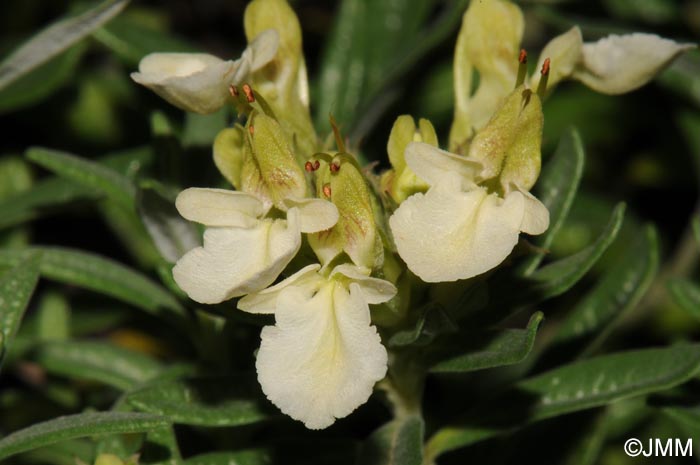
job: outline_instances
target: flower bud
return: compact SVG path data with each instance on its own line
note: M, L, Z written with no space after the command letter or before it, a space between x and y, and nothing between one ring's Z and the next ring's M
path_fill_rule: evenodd
M225 129L219 132L214 141L213 150L213 156L215 164L223 176L238 190L242 190L241 179L241 171L245 158L246 148L245 129L239 125L235 125L234 127Z
M510 94L485 127L476 134L470 146L469 158L480 162L484 168L479 174L479 183L497 178L502 193L510 193L513 184L528 192L538 178L541 164L541 145L543 122L541 102L537 94L521 85Z

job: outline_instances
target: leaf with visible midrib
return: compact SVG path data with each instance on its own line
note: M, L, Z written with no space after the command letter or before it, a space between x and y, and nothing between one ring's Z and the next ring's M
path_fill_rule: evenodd
M424 424L423 419L417 415L413 415L391 421L378 429L369 436L362 445L359 455L358 465L420 465L423 461L423 446Z
M96 413L86 413L64 416L33 425L29 427L11 434L0 440L0 459L61 441L75 438L105 434L134 433L147 432L152 429L170 425L167 421L159 416L141 413L100 412Z

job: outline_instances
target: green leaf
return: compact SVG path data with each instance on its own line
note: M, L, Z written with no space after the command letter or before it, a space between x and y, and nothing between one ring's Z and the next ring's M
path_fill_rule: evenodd
M138 210L145 226L161 256L170 263L174 263L188 251L201 245L201 235L195 226L181 217L176 208L173 199L168 198L164 192L163 186L153 180L142 184L142 188L139 193Z
M130 180L116 171L101 164L66 153L43 148L34 147L29 149L26 154L27 158L60 176L99 192L104 193L107 197L128 210L133 209L136 189Z
M36 316L37 323L36 334L39 340L46 341L67 340L70 335L70 309L69 304L63 295L57 292L48 292L42 295L38 304L37 317Z
M530 275L536 283L531 292L536 292L540 299L545 299L559 295L565 292L578 282L598 260L607 249L617 236L623 221L625 204L618 204L615 208L607 226L594 243L575 254L540 268Z
M134 66L147 54L155 52L195 52L199 51L192 45L182 40L169 35L166 31L161 31L143 24L143 21L139 21L135 14L130 16L130 10L123 15L116 18L107 25L93 32L93 37L108 48L127 63Z
M95 291L118 299L155 315L160 315L163 310L168 310L166 318L171 318L173 313L182 318L187 313L179 302L163 288L145 276L112 260L93 254L72 249L56 247L31 247L23 250L0 250L0 266L14 266L37 252L41 252L41 275L49 279Z
M60 53L79 41L120 13L127 4L129 0L107 0L81 14L58 21L43 30L34 36L8 56L0 65L0 91L14 81Z
M0 459L58 442L83 437L106 434L137 433L150 431L155 428L168 426L167 422L161 417L154 415L139 413L104 412L86 413L64 416L33 425L29 427L11 434L0 440Z
M659 259L658 240L655 228L649 224L637 239L627 247L625 254L615 261L613 265L600 280L594 289L570 312L558 331L553 342L555 346L564 343L579 343L587 340L589 344L586 354L598 346L614 327L614 323L634 308L649 288L658 269Z
M585 360L566 365L518 383L511 389L489 401L484 401L460 421L439 430L428 442L428 457L433 458L447 451L463 447L508 431L531 422L612 403L620 400L667 389L685 382L694 377L700 368L700 345L678 345L673 347L622 352Z
M246 377L197 378L156 382L130 393L127 399L130 405L141 411L159 414L167 417L174 423L217 427L245 425L262 421L268 417L264 404L259 401L259 388L256 382Z
M700 320L700 286L684 278L676 278L668 281L668 288L674 300L680 307L691 315Z
M217 452L198 455L190 458L185 461L185 465L268 465L272 464L272 459L269 452L263 449L256 449L254 450L247 450L235 452Z
M365 440L360 450L358 464L365 465L421 465L423 461L423 448L424 422L420 416L414 415L394 420L381 427Z
M37 254L30 254L10 270L0 277L0 366L6 354L19 327L25 311L39 279L39 269L41 257Z
M692 226L694 233L695 238L699 248L700 246L700 217L694 217L692 221Z
M544 317L541 312L537 312L530 319L526 328L522 330L511 329L491 332L487 334L482 334L475 337L466 337L462 334L459 338L471 348L460 355L451 357L435 364L430 371L435 372L457 372L462 373L520 363L527 358L533 347L538 328Z
M575 129L570 128L562 137L553 156L545 166L538 181L536 189L536 196L548 208L550 215L550 224L548 230L542 235L534 239L535 245L545 250L549 248L566 219L578 189L583 171L585 155L580 135ZM544 257L544 253L538 253L528 259L523 269L526 276L535 271Z
M161 370L160 364L147 355L103 342L86 342L71 341L42 344L39 348L36 359L38 363L51 373L66 376L73 378L94 380L123 390L127 390L153 379Z
M409 329L396 332L389 340L387 344L390 347L421 346L425 346L429 344L438 336L445 333L455 332L458 328L450 316L441 305L433 303L423 308L419 317L416 322L415 326Z

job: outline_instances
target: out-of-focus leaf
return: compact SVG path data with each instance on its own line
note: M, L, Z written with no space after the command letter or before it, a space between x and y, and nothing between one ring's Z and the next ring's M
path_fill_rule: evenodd
M206 115L202 115L190 112L186 113L185 118L185 123L182 138L182 143L184 147L211 147L217 134L226 127L229 111L229 107L225 107L220 110L212 114Z
M179 380L169 380L156 382L130 393L127 399L130 405L141 411L163 415L175 423L216 427L245 425L262 421L269 416L265 409L265 404L259 400L258 384L246 377L211 378L203 378Z
M683 278L676 278L668 282L668 287L676 303L684 310L697 319L700 319L700 285Z
M4 199L18 192L25 191L31 187L32 179L28 164L22 159L16 156L5 156L0 159L0 199Z
M11 83L65 50L82 39L120 13L127 4L129 0L107 0L76 16L57 21L34 36L8 56L0 65L0 90L4 89Z
M649 224L637 239L627 247L626 252L601 279L595 288L570 312L555 336L554 344L588 341L590 349L596 347L625 313L633 309L644 295L651 284L658 269L659 255L657 234L655 228Z
M49 279L85 288L116 298L148 312L158 315L163 310L168 310L168 318L172 318L173 313L183 318L185 310L177 300L163 288L143 275L114 261L93 254L67 248L53 247L31 247L23 250L0 250L0 266L14 266L37 252L41 252L41 275Z
M36 336L43 341L48 341L67 340L70 334L70 309L67 301L62 294L55 292L49 292L42 295L38 304Z
M546 265L529 275L536 283L533 290L543 299L559 295L565 292L581 279L597 261L617 236L624 216L625 204L618 204L614 210L607 226L595 242L576 254Z
M77 460L81 460L86 463L92 460L94 456L94 446L89 440L83 439L76 439L53 444L23 453L23 460L27 463L45 463L55 465L76 465Z
M272 464L272 459L269 452L263 449L256 449L254 450L247 450L235 452L216 452L199 455L189 458L185 461L185 465L268 465Z
M86 413L64 416L33 425L4 437L0 442L0 459L58 442L76 438L106 434L135 433L150 431L155 428L168 426L167 420L155 415L139 413L105 412L97 413Z
M420 416L414 415L394 420L377 429L362 445L359 455L358 465L420 465L423 461L423 447L424 423Z
M103 27L93 32L93 37L107 47L128 64L134 66L147 54L155 52L197 52L198 50L192 45L163 31L148 27L127 12Z
M439 304L430 304L423 309L414 327L395 333L387 343L389 347L420 346L424 346L430 344L438 335L456 331L457 326L450 316Z
M97 163L66 153L48 149L35 147L27 150L26 157L32 161L64 178L71 180L102 193L115 202L128 210L134 208L135 188L130 180L116 171Z
M431 367L431 372L458 372L462 373L519 363L525 359L532 350L539 325L543 319L543 314L539 311L531 317L526 328L522 330L511 329L496 331L473 338L461 337L464 341L464 345L473 349L441 361Z
M678 345L669 348L637 350L606 355L569 364L520 382L512 388L490 401L485 401L456 423L438 430L427 443L428 457L434 458L445 452L469 445L508 431L531 422L603 405L629 398L667 389L685 382L695 376L700 368L700 345Z
M0 277L0 366L6 354L19 327L25 311L39 278L40 254L30 254L6 273Z
M144 445L140 452L141 456L141 460L145 463L159 463L165 465L182 465L183 462L172 424L167 426L153 429L148 432ZM165 456L164 452L168 453Z
M201 245L200 234L195 226L181 217L174 205L174 201L165 196L163 186L153 181L142 183L138 198L138 210L142 220L156 247L164 259L171 263L175 263L180 257L190 250Z
M662 24L676 19L680 10L679 5L673 0L647 0L643 1L635 0L604 0L604 4L612 15L627 20L639 20L654 24Z
M98 210L104 221L115 235L141 267L148 268L152 268L157 266L162 262L159 253L152 242L148 238L148 234L144 226L134 210L126 210L116 203L108 201L102 201L97 204Z
M700 217L694 217L692 221L692 225L696 241L699 248L700 248Z
M73 378L94 380L124 390L128 390L151 379L158 374L161 369L161 365L149 356L107 343L101 342L68 341L42 344L38 349L36 359L39 364L52 373Z
M534 243L540 248L545 249L549 248L557 233L565 222L574 199L582 176L585 156L582 142L579 133L574 129L569 129L562 137L554 155L545 166L536 186L536 195L548 209L550 214L550 224L548 230L542 235L534 239ZM544 257L544 253L537 253L528 260L523 269L526 276L535 271Z
M700 51L696 50L690 50L679 57L663 72L657 78L658 82L663 86L673 91L683 97L691 101L698 107L700 107L700 89L697 84L700 71Z

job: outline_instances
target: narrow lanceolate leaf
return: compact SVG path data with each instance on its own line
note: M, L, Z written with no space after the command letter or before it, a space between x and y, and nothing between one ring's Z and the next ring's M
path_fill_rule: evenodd
M115 387L119 389L128 390L151 379L158 374L161 368L159 363L145 354L139 353L104 342L83 342L72 341L64 342L47 343L40 346L37 352L37 362L45 368L48 372L73 378L95 380Z
M49 279L95 291L118 299L153 314L159 314L164 309L184 317L186 311L177 300L163 288L145 276L127 267L109 259L93 254L66 248L54 247L31 247L20 250L0 249L0 266L14 266L36 253L41 252L41 275Z
M554 155L545 166L536 186L536 194L550 212L550 226L544 234L534 239L534 243L539 247L545 250L549 248L566 219L578 189L583 171L585 155L582 142L579 133L573 129L569 129L561 139ZM537 253L530 258L524 267L524 274L528 275L534 272L544 257L544 253Z
M448 313L439 304L429 304L423 308L418 319L413 327L405 330L399 331L392 336L387 343L389 347L421 346L425 346L429 344L438 336L442 334L455 332L458 328L456 324Z
M254 450L247 450L235 452L217 452L199 455L190 458L185 461L185 465L270 465L272 461L271 453L263 449L256 449Z
M0 365L18 329L39 277L39 269L41 257L36 253L28 256L7 272L0 277Z
M66 153L43 148L29 148L26 154L27 158L60 176L103 194L126 209L133 209L136 189L130 180L118 172L101 164Z
M616 261L614 265L601 279L597 285L569 314L555 337L555 343L579 343L588 340L590 350L596 347L611 330L616 322L627 312L634 308L647 291L658 269L659 257L657 233L653 226L647 226L637 240L630 244L622 258Z
M105 412L87 413L65 416L37 424L11 434L0 440L0 459L58 442L81 437L108 434L135 433L146 432L156 428L168 426L167 421L161 417L154 415L139 413Z
M541 300L564 293L583 277L598 260L617 236L624 216L625 204L618 204L614 210L607 226L595 242L578 253L547 265L539 269L530 276L536 283L532 290Z
M675 302L682 308L697 319L700 319L700 285L683 278L676 278L668 282L668 287Z
M34 36L27 42L17 49L0 64L0 89L2 89L20 77L68 48L85 37L121 12L129 0L108 0L101 3L79 15L61 20L54 23Z
M453 356L438 362L431 368L431 372L459 372L464 373L484 369L510 365L522 362L529 354L533 347L537 330L543 318L543 314L539 312L532 316L526 328L522 330L511 329L488 333L475 338L462 338L471 349L463 352L461 355Z
M164 416L174 423L207 426L235 426L249 424L261 421L268 417L265 404L261 399L258 384L247 376L187 379L183 380L168 380L156 382L129 394L127 400L135 409Z
M399 419L395 419L376 430L362 445L359 456L358 464L367 465L420 465L423 461L423 446L424 422L420 416L416 415Z
M428 447L429 457L436 457L444 452L466 446L508 431L531 422L603 405L624 399L664 390L686 382L697 374L700 368L700 345L679 345L667 348L640 350L611 354L570 364L518 383L511 389L491 400L482 404L456 423L440 430L429 440Z

